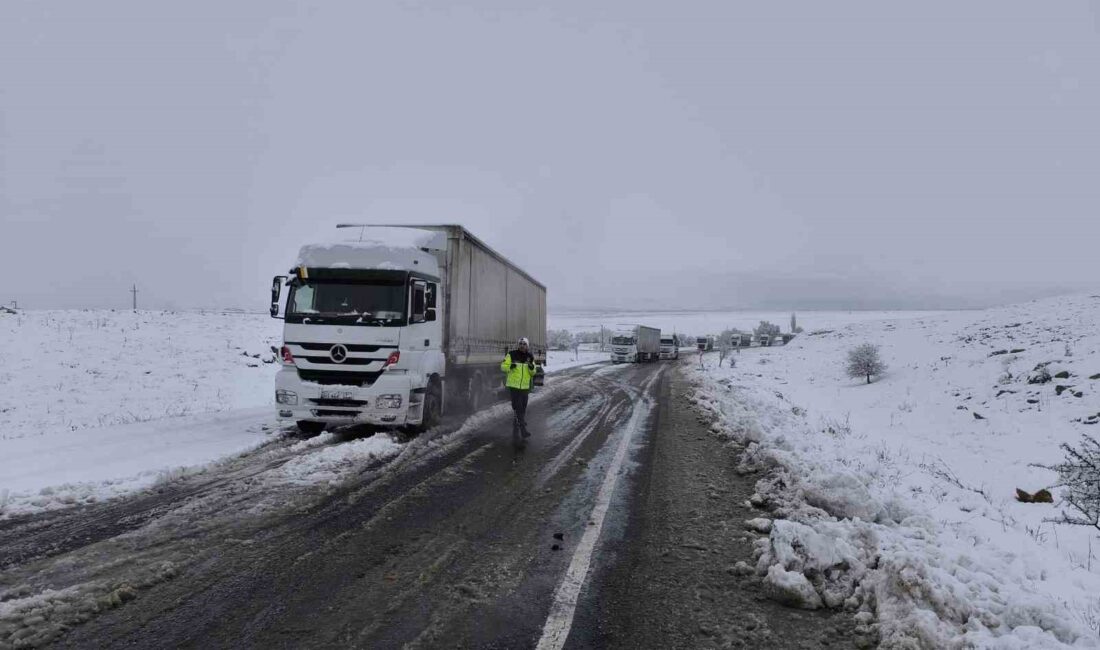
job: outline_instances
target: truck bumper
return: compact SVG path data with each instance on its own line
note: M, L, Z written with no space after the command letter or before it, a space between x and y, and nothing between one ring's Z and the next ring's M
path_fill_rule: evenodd
M423 393L412 386L409 375L385 373L370 387L320 384L302 381L294 367L283 367L276 375L276 415L280 421L310 421L331 424L348 424L363 423L382 426L420 425L423 415ZM396 397L400 397L399 406Z
M635 355L616 355L614 354L610 356L613 363L633 363L637 360Z

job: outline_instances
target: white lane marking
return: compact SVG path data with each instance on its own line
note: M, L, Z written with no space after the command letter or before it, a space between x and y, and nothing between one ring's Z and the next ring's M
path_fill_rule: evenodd
M621 437L615 454L596 497L594 506L588 520L594 524L587 526L575 550L568 568L554 595L549 614L537 646L538 650L560 650L567 640L575 613L579 595L589 570L593 553L601 532L605 517L621 472L623 462L636 432L647 419L652 409L652 400L644 395L662 372L658 370L639 393L628 391L634 404L633 413Z

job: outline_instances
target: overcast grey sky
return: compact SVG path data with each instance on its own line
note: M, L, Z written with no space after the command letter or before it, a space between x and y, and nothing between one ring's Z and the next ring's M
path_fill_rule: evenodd
M0 298L35 307L126 307L132 281L149 307L240 306L264 308L271 275L287 271L299 245L341 221L460 222L549 285L551 306L726 307L958 307L1100 288L1100 2L553 2L542 8L517 2L158 2L2 1L0 20Z

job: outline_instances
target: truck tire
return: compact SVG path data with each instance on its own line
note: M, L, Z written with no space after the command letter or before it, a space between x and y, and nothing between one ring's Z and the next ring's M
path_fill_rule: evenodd
M323 432L326 426L325 422L305 421L297 421L296 426L303 435L310 436L314 436Z
M430 382L428 387L424 395L423 416L420 424L413 427L414 432L419 433L425 432L438 424L442 416L443 397L441 381L437 378L433 378Z

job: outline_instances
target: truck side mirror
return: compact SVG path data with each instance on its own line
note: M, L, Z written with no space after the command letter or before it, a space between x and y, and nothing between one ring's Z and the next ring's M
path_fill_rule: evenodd
M436 308L430 307L425 310L425 322L434 322L437 318L436 312Z
M271 288L271 297L270 314L272 318L278 318L281 289L283 283L287 280L287 276L274 276Z

